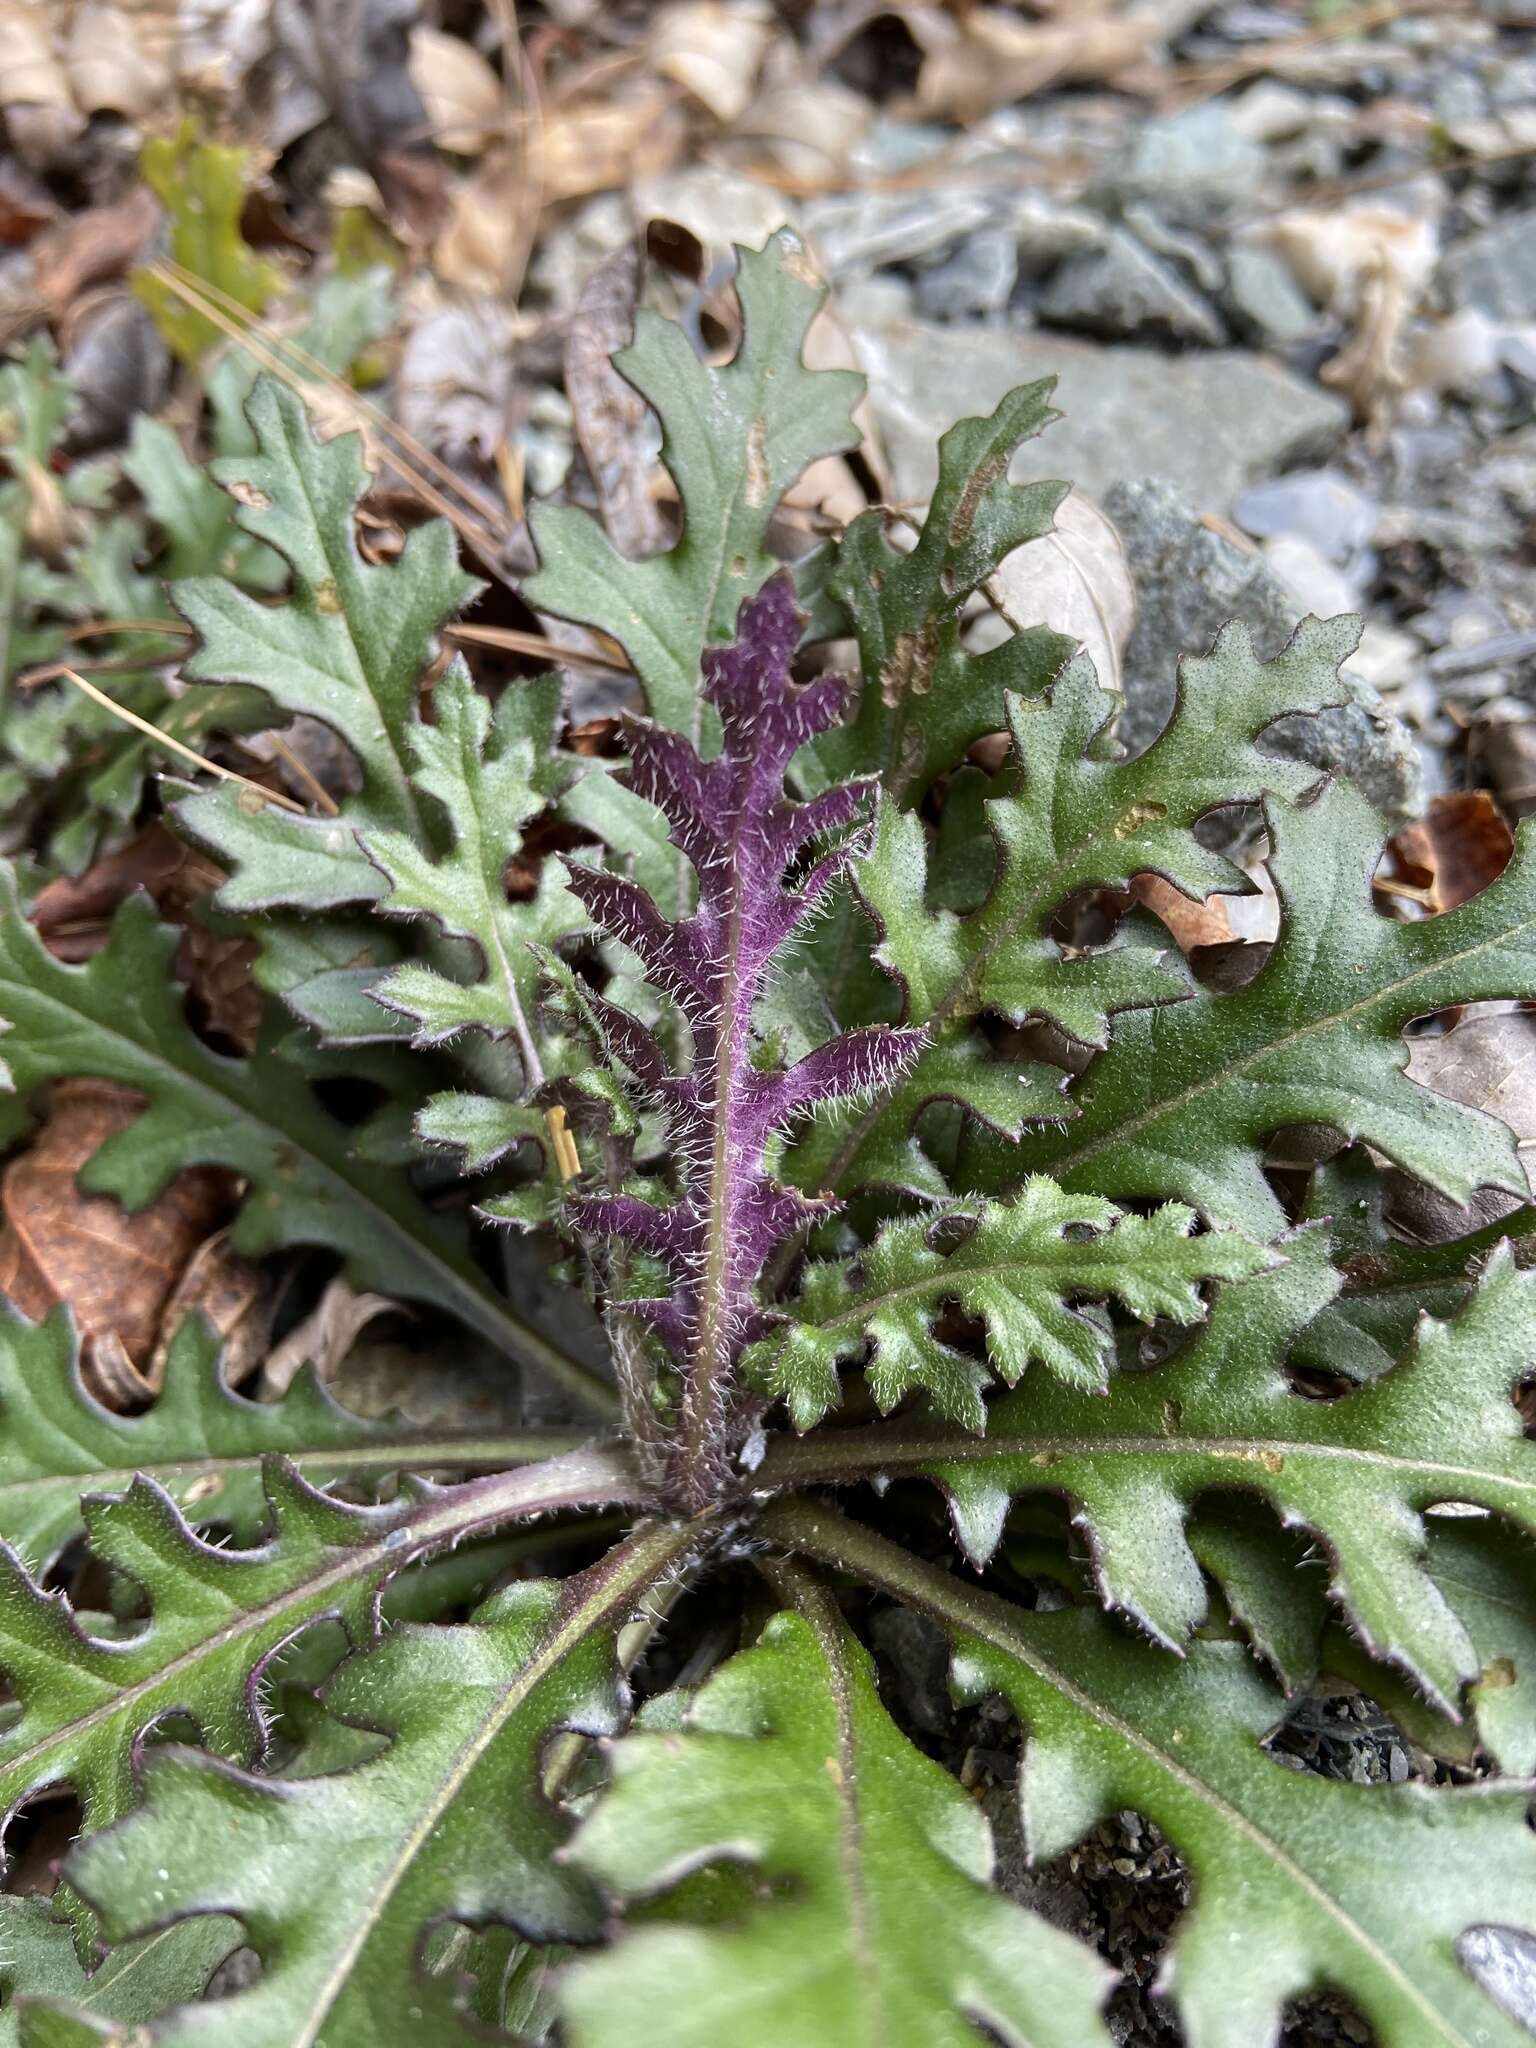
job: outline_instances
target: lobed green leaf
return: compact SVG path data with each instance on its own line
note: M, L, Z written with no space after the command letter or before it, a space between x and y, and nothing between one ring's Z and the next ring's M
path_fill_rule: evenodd
M641 1901L689 1873L746 1863L756 1883L717 1923L697 1879L672 1916L684 1924L642 1928L571 1972L562 2002L573 2048L711 2048L723 2039L792 2041L802 2048L974 2048L986 2037L1020 2048L1095 2048L1109 2039L1098 2011L1108 1979L1099 1960L1069 1937L989 1890L992 1850L986 1822L947 1773L909 1744L887 1717L873 1683L871 1661L824 1594L813 1590L714 1676L687 1708L680 1733L632 1733L613 1752L615 1781L575 1838L574 1859L622 1900Z
M683 532L672 550L637 562L621 557L590 513L545 503L531 509L530 526L543 566L522 588L537 607L609 634L628 654L653 719L698 738L703 726L698 669L703 648L733 638L739 607L779 565L765 547L767 531L786 490L815 459L856 445L859 437L851 415L862 381L850 372L807 369L802 352L808 330L826 295L796 235L783 229L760 251L739 249L736 287L742 313L742 339L733 361L716 369L701 362L681 326L642 311L632 345L614 358L615 366L654 408L662 425L662 458L674 480L683 510Z

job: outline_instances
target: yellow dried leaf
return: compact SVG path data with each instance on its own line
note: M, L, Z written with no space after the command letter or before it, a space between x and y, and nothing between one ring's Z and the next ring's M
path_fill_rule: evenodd
M471 156L481 154L506 127L506 107L502 82L489 62L466 40L419 24L411 33L408 66L410 78L426 108L434 141L452 154Z
M751 105L758 73L772 30L767 10L753 0L738 0L738 4L722 4L722 0L679 0L659 11L651 28L648 49L650 67L659 75L679 84L723 125L734 123Z
M0 107L33 106L73 109L74 103L67 74L53 46L48 8L28 0L0 0Z
M164 103L172 85L171 54L175 45L175 29L169 18L153 10L128 11L105 0L84 0L72 18L65 54L66 72L76 105L87 114L115 112L131 120L142 120Z
M1004 8L976 6L957 21L924 7L903 14L925 52L916 92L917 111L930 118L969 122L1052 85L1110 80L1142 58L1159 31L1155 19L1138 15L1110 16L1075 7L1059 20L1033 23Z

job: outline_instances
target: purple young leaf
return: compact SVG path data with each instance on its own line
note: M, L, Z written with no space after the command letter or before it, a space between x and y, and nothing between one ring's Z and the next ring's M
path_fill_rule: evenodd
M754 1295L766 1259L788 1234L834 1205L780 1185L766 1170L767 1148L795 1111L890 1084L912 1065L922 1032L878 1027L850 1032L820 1047L787 1071L756 1070L751 1061L751 1015L772 959L808 920L855 850L852 841L833 848L786 888L786 870L819 838L854 822L873 785L852 783L798 804L785 796L783 778L794 753L844 715L850 686L832 675L797 687L789 670L802 623L787 572L741 606L736 643L704 654L704 695L720 712L724 738L720 756L706 763L679 734L630 720L631 786L668 816L672 839L698 875L698 906L692 915L671 923L635 882L572 864L570 885L598 926L636 952L652 981L676 1000L691 1035L694 1055L688 1074L670 1073L656 1040L643 1027L602 1004L609 1045L665 1116L682 1186L681 1199L663 1209L627 1196L590 1196L570 1204L571 1221L583 1232L620 1238L669 1262L675 1283L672 1297L624 1305L649 1319L673 1354L683 1381L683 1420L671 1475L675 1499L692 1512L710 1502L727 1479L733 1442L729 1389L736 1358L763 1326Z

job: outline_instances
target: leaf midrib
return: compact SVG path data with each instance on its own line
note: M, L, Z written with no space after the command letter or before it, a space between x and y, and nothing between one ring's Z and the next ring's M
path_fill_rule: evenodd
M1368 1014L1431 976L1449 974L1478 955L1515 942L1536 926L1536 915L1515 921L1460 951L1431 958L1400 979L1390 982L1345 1008L1314 1019L1223 1064L1217 1073L1204 1075L1171 1098L1145 1108L1116 1123L1111 1131L1058 1157L1052 1162L1052 1170L1059 1178L1108 1148L1130 1143L1140 1129L1172 1119L1208 1090L1218 1089L1312 1037L1347 1026L1350 1021ZM1213 1010L1227 999L1206 998ZM1250 992L1258 991L1265 976L1250 985Z
M313 2048L361 1953L376 1931L392 1897L484 1754L538 1685L557 1668L562 1658L617 1608L628 1609L633 1594L679 1557L695 1539L688 1526L674 1523L660 1526L633 1538L616 1570L614 1558L593 1593L555 1626L537 1652L500 1693L479 1726L461 1746L451 1766L405 1836L389 1866L376 1880L356 1927L318 1988L301 2030L294 2035L293 2048Z
M570 1486L519 1500L518 1483L527 1491L528 1472L504 1475L500 1493L481 1482L455 1491L422 1515L420 1501L409 1500L379 1526L378 1538L347 1552L337 1563L243 1612L236 1621L198 1641L143 1678L115 1692L113 1697L8 1757L0 1747L0 1778L25 1769L67 1744L75 1743L106 1721L132 1711L132 1705L276 1619L350 1580L387 1566L395 1573L431 1547L517 1515L548 1512L557 1507L583 1504L600 1483L595 1472L591 1488ZM82 1631L80 1641L90 1649L127 1652L144 1645L141 1638L129 1638L120 1643L88 1637ZM607 1497L623 1496L610 1476Z
M580 1367L482 1290L444 1255L419 1238L369 1194L364 1184L322 1158L307 1139L267 1120L234 1091L166 1057L155 1043L146 1045L106 1021L73 1008L35 983L22 983L20 992L26 1002L52 1010L77 1027L83 1015L91 1029L131 1049L137 1062L169 1078L170 1085L190 1089L235 1111L264 1138L275 1158L283 1146L293 1146L333 1188L344 1191L404 1245L411 1255L434 1272L451 1298L462 1303L465 1321L495 1343L554 1372L561 1381L604 1411L613 1404L603 1400L601 1386ZM275 1164L263 1176L268 1187L276 1180ZM215 1057L194 1048L203 1059Z
M1121 1278L1143 1271L1132 1255L1122 1253L1098 1266L1064 1258L1065 1278L1048 1261L1022 1257L991 1263L958 1265L946 1262L946 1270L873 1294L862 1295L848 1307L825 1319L795 1318L789 1328L824 1332L862 1323L894 1303L917 1297L958 1293L966 1282L988 1280L1017 1281L1012 1292L1022 1301L1021 1287L1036 1275L1051 1289L1052 1304L1060 1303L1062 1292L1092 1291L1096 1295L1120 1295L1119 1282L1105 1276L1117 1272ZM1062 1244L1063 1254L1091 1252L1091 1244ZM1215 1277L1207 1272L1177 1276L1187 1283ZM1183 1241L1197 1246L1205 1240L1192 1238Z
M1043 882L995 922L988 921L988 908L1001 889L1005 878L1004 849L999 845L999 869L987 902L976 915L974 936L969 935L969 920L959 920L959 937L972 946L960 972L924 1021L930 1036L925 1052L953 1045L984 1008L983 987L987 967L1004 944L1017 939L1027 926L1030 943L1039 946L1045 943L1037 927L1038 916L1060 896L1051 882ZM900 1091L893 1091L870 1105L834 1158L827 1178L834 1187L839 1184L888 1110L900 1099ZM1079 866L1113 838L1112 820L1104 822L1071 856ZM1074 1035L1048 1011L1040 1011L1070 1038ZM1188 1000L1195 992L1192 987L1185 995L1171 994L1166 1003ZM920 915L935 917L953 913L930 912L923 905ZM1187 832L1193 828L1181 820L1175 829ZM1100 955L1131 948L1100 948ZM891 967L904 988L908 979ZM1050 792L1054 813L1056 790L1053 782ZM1136 1007L1147 1008L1167 1006L1150 1002ZM1017 794L1008 801L1024 801Z
M412 835L421 843L425 837L411 778L397 737L373 684L370 667L363 655L353 623L351 606L343 604L340 613L342 627L357 670L352 687L359 685L377 715L391 764L395 798ZM297 479L304 503L323 560L338 591L350 585L356 588L360 600L367 594L361 587L361 561L338 563L331 549L329 532L310 489L309 475L303 457L309 451L292 445L293 420L284 413L283 437L291 473ZM333 617L312 604L309 612L312 618ZM396 564L396 574L411 574L413 564ZM309 431L301 425L296 430L302 435Z
M1125 1742L1216 1815L1294 1887L1308 1896L1408 1999L1443 2040L1457 2048L1473 2048L1465 2035L1448 2023L1392 1955L1383 1949L1348 1909L1309 1874L1271 1834L1187 1766L1114 1711L1079 1688L1047 1660L997 1624L975 1623L975 1631L1005 1655L1015 1658L1080 1711Z
M570 1432L535 1443L524 1436L484 1437L468 1432L461 1436L423 1438L404 1430L386 1440L355 1446L294 1448L275 1445L252 1452L191 1454L117 1467L89 1463L80 1470L41 1473L0 1481L0 1502L55 1488L115 1492L126 1488L137 1475L149 1478L170 1489L181 1476L259 1473L269 1457L279 1455L296 1470L399 1471L481 1466L497 1471L576 1451L590 1441L590 1433Z
M1040 1462L1038 1485L1050 1485L1049 1474L1059 1461L1105 1455L1142 1456L1166 1463L1183 1458L1218 1458L1249 1464L1291 1457L1466 1481L1481 1487L1510 1487L1536 1497L1536 1479L1348 1446L1269 1438L1126 1435L933 1438L888 1438L877 1430L862 1438L858 1465L851 1467L837 1447L835 1431L828 1442L814 1438L783 1442L777 1459L772 1452L757 1475L759 1484L789 1486L857 1480L875 1472L996 1461ZM1466 1497L1452 1492L1445 1499Z
M1004 1604L993 1596L945 1583L947 1576L839 1517L840 1528L823 1541L810 1535L795 1546L839 1564L848 1563L907 1602L924 1609L949 1633L977 1637L1025 1667L1085 1717L1119 1738L1214 1814L1278 1872L1313 1901L1427 2019L1438 2038L1457 2048L1473 2048L1464 2033L1451 2027L1395 1959L1267 1831L1192 1770L1100 1700L1078 1686L993 1612ZM881 1571L881 1561L889 1555L895 1570Z

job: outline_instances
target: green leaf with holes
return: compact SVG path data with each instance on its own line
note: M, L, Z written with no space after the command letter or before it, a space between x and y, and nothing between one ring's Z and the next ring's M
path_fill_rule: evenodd
M615 1782L576 1837L575 1861L621 1900L641 1901L697 1870L725 1885L724 1917L699 1882L662 1917L681 1924L637 1928L600 1959L574 1967L562 2004L573 2048L711 2048L723 2039L794 2041L800 2048L977 2048L988 2038L1019 2048L1097 2048L1109 2038L1098 2013L1107 1975L1092 1952L990 1889L992 1854L987 1823L950 1777L901 1736L878 1699L869 1655L848 1632L830 1598L813 1593L804 1612L786 1612L710 1680L686 1711L680 1733L632 1733L614 1752ZM743 1862L757 1881L744 1901L723 1872Z
M109 1939L132 1939L140 1928L221 1909L235 1912L265 1967L255 1984L231 1997L168 2016L147 2030L146 2041L193 2048L293 2048L293 2043L466 2043L484 2037L459 2004L454 1977L427 1973L427 1938L442 1923L513 1925L533 1940L590 1940L602 1926L602 1899L582 1871L558 1858L570 1822L540 1790L546 1747L559 1730L612 1733L624 1711L615 1653L616 1632L646 1589L686 1551L689 1534L672 1525L641 1534L567 1585L525 1580L491 1597L469 1624L446 1629L403 1626L339 1671L325 1697L335 1719L389 1738L347 1768L265 1779L202 1752L162 1748L145 1766L143 1809L119 1827L97 1835L70 1860L69 1878L100 1914Z

